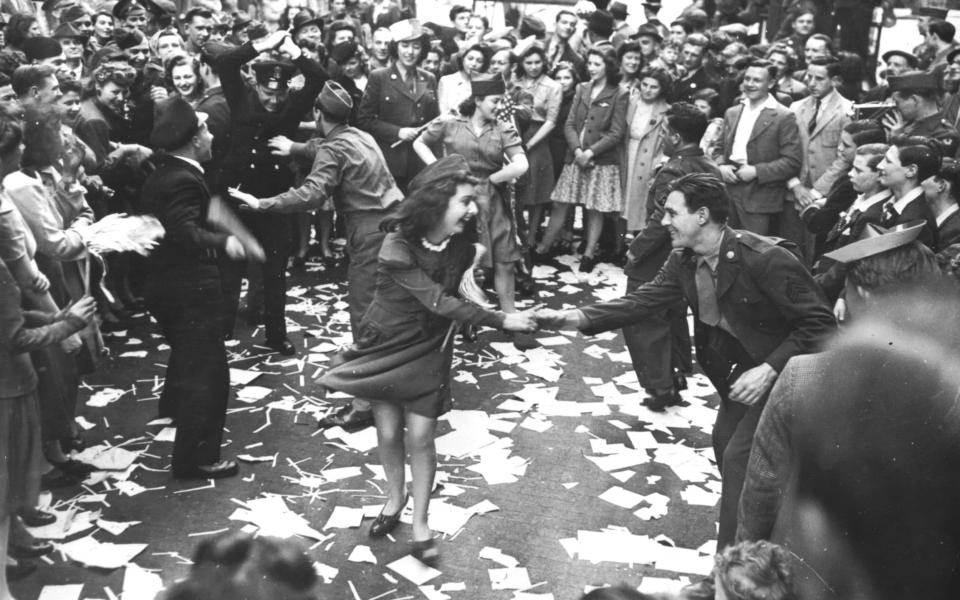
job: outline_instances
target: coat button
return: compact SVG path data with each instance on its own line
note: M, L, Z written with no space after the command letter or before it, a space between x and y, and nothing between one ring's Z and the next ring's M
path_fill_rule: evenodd
M733 259L735 256L734 252L732 251L728 251L726 255L727 259Z

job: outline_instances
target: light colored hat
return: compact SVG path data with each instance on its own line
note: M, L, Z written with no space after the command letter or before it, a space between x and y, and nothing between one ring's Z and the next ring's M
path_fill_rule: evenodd
M417 19L406 19L392 24L389 28L391 34L395 42L403 42L416 41L426 37L421 22Z
M918 238L925 224L924 220L911 223L904 224L888 229L869 222L866 226L858 240L831 252L824 254L825 257L842 263L850 263L894 249L909 244Z

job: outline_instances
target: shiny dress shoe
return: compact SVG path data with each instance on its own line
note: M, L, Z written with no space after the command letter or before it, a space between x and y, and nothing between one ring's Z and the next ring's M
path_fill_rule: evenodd
M96 466L73 459L68 459L62 462L48 461L58 470L69 475L81 480L84 479L93 472L98 471Z
M41 489L46 490L61 488L71 487L79 484L86 477L79 478L58 469L53 469L41 476Z
M177 479L217 479L231 477L237 475L239 471L238 465L235 461L229 460L225 460L209 465L198 465L182 471L174 471L173 476Z
M434 538L422 541L411 541L412 550L411 554L418 560L428 566L435 566L439 561L440 555Z
M9 555L17 559L24 559L37 558L51 553L54 549L53 543L44 541L34 541L33 543L23 544L10 543L8 549Z
M19 509L16 514L20 517L24 524L30 527L40 527L52 524L56 522L56 514L41 510L35 507Z
M338 426L349 432L358 431L374 424L373 416L371 411L356 411L352 405L347 405L334 412L324 417L318 421L318 429L324 429Z
M370 537L376 538L385 536L394 530L399 523L402 512L408 501L410 495L405 495L403 502L399 510L392 514L388 515L381 512L375 519L371 525L368 533Z
M296 355L296 350L293 344L287 339L276 341L267 341L266 346L278 353L284 356L292 356Z
M679 406L685 404L676 390L669 390L671 391L660 393L656 393L652 396L643 400L641 403L653 412L664 412L667 406Z
M6 577L8 581L13 581L25 578L37 570L37 565L33 562L17 561L12 564L8 563L5 568ZM8 562L10 559L8 556Z

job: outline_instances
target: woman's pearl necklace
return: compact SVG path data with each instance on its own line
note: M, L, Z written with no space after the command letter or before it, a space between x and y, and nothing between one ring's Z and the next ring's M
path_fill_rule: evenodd
M449 243L451 238L449 237L443 240L440 244L435 244L431 242L425 238L421 238L421 243L425 249L434 252L441 252L446 249Z

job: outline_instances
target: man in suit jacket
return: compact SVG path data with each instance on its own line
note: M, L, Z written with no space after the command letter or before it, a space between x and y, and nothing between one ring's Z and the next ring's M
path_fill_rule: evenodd
M568 10L562 10L557 13L555 21L555 31L548 41L545 49L548 65L547 73L551 72L559 63L564 62L572 64L581 81L587 80L586 63L582 57L571 44L571 40L576 30L579 20L576 14Z
M569 311L540 311L537 318L542 326L576 327L587 335L631 325L686 299L695 314L695 343L698 360L720 396L720 407L713 432L713 445L722 481L718 550L733 542L736 526L736 514L753 435L768 392L790 357L816 351L834 330L834 318L815 282L797 256L787 249L791 243L729 228L725 223L730 202L723 182L715 175L694 173L673 181L664 208L663 225L668 229L675 249L655 279L618 300Z
M417 19L409 19L393 24L390 29L394 39L390 46L390 53L393 63L390 67L377 70L370 74L358 114L358 128L373 135L383 152L389 170L393 175L400 189L406 192L407 184L424 166L412 148L412 143L419 135L424 126L439 115L439 107L436 93L437 81L431 73L416 67L427 51L429 40Z
M731 226L766 235L776 231L787 194L786 181L799 175L802 165L802 150L796 116L776 100L770 93L776 74L775 68L766 60L752 59L744 74L741 89L743 96L742 104L729 108L724 116L723 149L723 164L719 166L723 179L728 185L732 201Z
M815 249L814 235L807 231L799 216L803 209L827 195L836 180L846 174L846 163L837 161L837 150L843 129L849 122L852 103L841 96L835 87L841 83L839 62L831 59L815 58L808 65L805 84L810 91L809 96L792 104L789 109L796 115L803 152L803 161L800 174L787 182L787 187L793 195L793 202L786 202L782 217L780 235L800 245L808 264L812 262Z
M937 245L937 225L932 209L926 200L920 183L937 174L940 168L941 155L938 151L927 145L917 146L913 138L895 138L878 166L881 184L891 191L892 197L884 203L880 224L887 228L923 220L925 225L918 239L932 249Z
M951 159L944 159L939 172L923 181L921 185L926 199L930 205L936 220L937 228L937 241L934 251L941 252L951 245L960 243L960 206L958 206L958 196L960 196L960 164Z
M681 56L684 66L687 70L687 75L679 80L673 88L673 100L692 103L694 94L705 88L717 89L720 83L711 76L704 66L704 55L706 51L706 39L699 35L691 35L683 44Z
M221 459L220 450L229 392L229 375L222 329L223 298L218 260L222 253L234 260L242 260L246 254L237 237L215 231L206 223L210 196L200 164L212 157L212 136L206 126L204 114L195 112L184 99L173 97L159 105L151 140L154 149L168 152L144 184L143 197L144 207L158 218L166 231L165 237L148 260L146 300L171 349L160 406L170 408L177 427L172 464L173 476L179 478L214 478L235 475L238 470L237 462Z
M627 291L631 292L654 278L672 251L668 229L662 224L664 206L671 182L689 173L710 173L719 177L719 172L715 164L704 155L699 143L708 125L706 116L691 104L678 103L671 106L666 113L667 125L665 152L671 158L655 173L647 199L647 223L630 245L625 273L628 277ZM638 380L651 397L643 401L651 410L660 411L668 406L681 404L679 390L686 388L683 374L691 370L689 333L684 302L679 302L663 312L649 317L634 325L624 327L623 334Z

